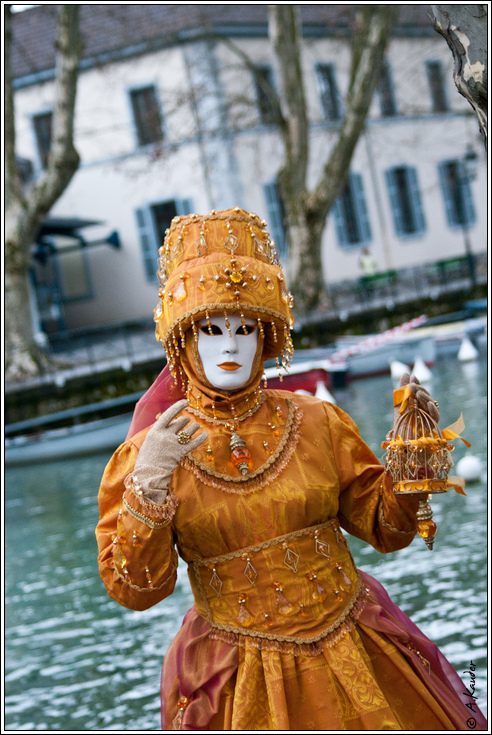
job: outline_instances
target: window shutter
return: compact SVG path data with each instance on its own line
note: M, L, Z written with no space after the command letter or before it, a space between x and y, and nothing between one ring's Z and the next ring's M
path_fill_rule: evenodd
M254 78L254 82L256 90L257 102L261 124L269 125L276 122L276 114L273 101L271 96L275 89L273 76L273 72L270 66L258 66Z
M341 116L341 100L336 79L335 68L333 64L319 64L316 68L316 77L321 105L324 119L331 121L339 120Z
M389 195L392 212L394 228L397 235L400 236L404 235L404 232L401 207L395 180L394 170L390 169L385 172L385 176Z
M264 185L264 192L267 205L269 226L272 238L275 242L278 255L281 259L286 258L286 245L281 203L279 199L277 183L273 182L268 184Z
M381 72L379 87L379 98L381 113L382 116L395 116L397 112L396 96L392 76L390 67L388 62L386 59Z
M364 192L362 176L359 174L353 174L351 177L351 185L356 207L358 222L358 228L360 235L360 243L366 243L370 241L372 237L367 207Z
M157 260L157 248L154 227L150 208L141 208L136 210L136 214L137 226L140 239L144 266L146 277L150 282L156 280Z
M191 214L193 211L192 204L192 200L188 198L183 199L175 201L177 213L180 216Z
M416 168L412 167L408 167L406 170L407 174L407 180L412 207L414 215L415 229L413 234L420 234L424 232L426 228L426 224L418 184Z
M449 225L453 226L457 225L454 206L450 190L448 172L448 162L438 164L438 169L441 189L444 201L446 216Z
M53 113L49 112L33 116L33 123L39 158L40 161L43 168L46 167L51 146L52 139Z
M348 236L343 207L340 197L334 202L333 210L335 226L340 247L341 246L346 246L348 243Z
M476 214L472 194L470 182L465 169L463 162L459 160L459 168L462 191L463 202L465 213L465 225L470 226L476 222Z

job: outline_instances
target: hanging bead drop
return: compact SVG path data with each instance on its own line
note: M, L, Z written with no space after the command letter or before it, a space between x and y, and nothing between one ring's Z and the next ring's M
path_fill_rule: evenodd
M255 618L246 606L247 599L246 595L242 594L238 596L239 610L237 620L241 626L246 627L250 627L254 622Z
M231 455L231 460L235 467L237 467L243 476L247 475L252 469L252 464L251 455L245 443L237 433L233 431L231 437L230 443Z

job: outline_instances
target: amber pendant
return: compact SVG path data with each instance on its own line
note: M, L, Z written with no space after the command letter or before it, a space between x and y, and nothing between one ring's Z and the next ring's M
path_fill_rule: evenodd
M283 594L283 588L281 585L275 584L276 597L276 601L275 605L277 610L279 614L286 616L292 614L295 610L296 606L288 601Z
M231 461L239 470L243 476L252 470L252 462L250 453L244 441L234 430L231 435L230 445L231 453Z
M239 595L238 598L239 608L239 612L237 618L239 624L244 627L250 627L253 623L255 618L246 606L247 599L246 595Z
M340 584L343 589L348 589L351 587L352 583L351 579L348 576L341 565L341 564L337 563L335 564L336 568L340 574L342 580Z
M322 602L327 598L327 592L319 582L315 573L309 572L306 576L313 584L311 594L312 600Z
M419 534L424 540L429 550L433 549L434 540L437 530L437 524L432 519L432 509L426 499L420 499L419 506L417 513L417 530Z
M172 730L180 730L181 728L184 712L189 703L188 697L182 696L179 700L177 706L177 713L172 722Z

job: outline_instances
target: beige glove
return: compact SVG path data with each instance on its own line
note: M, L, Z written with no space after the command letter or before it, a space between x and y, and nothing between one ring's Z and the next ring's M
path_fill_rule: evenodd
M167 495L167 490L173 472L178 466L183 457L206 441L208 434L203 432L192 438L193 434L200 428L198 423L194 422L188 426L190 419L185 416L175 418L188 404L187 400L183 399L172 406L163 413L148 433L142 445L132 474L135 482L143 490L143 499L160 504L165 502Z
M438 423L440 419L440 414L438 405L431 397L428 391L420 383L417 377L404 373L400 380L400 388L404 388L409 384L413 399L416 401L418 408L419 408L427 413ZM400 416L400 403L394 407L394 416L393 426L394 428Z

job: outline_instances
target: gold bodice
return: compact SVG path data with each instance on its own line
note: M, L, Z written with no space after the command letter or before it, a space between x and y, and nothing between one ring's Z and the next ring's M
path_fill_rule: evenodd
M335 519L217 557L194 561L188 566L197 612L209 621L214 635L239 644L245 635L259 647L295 646L306 652L310 646L316 654L318 642L329 637L334 638L362 606L363 589L347 544Z

